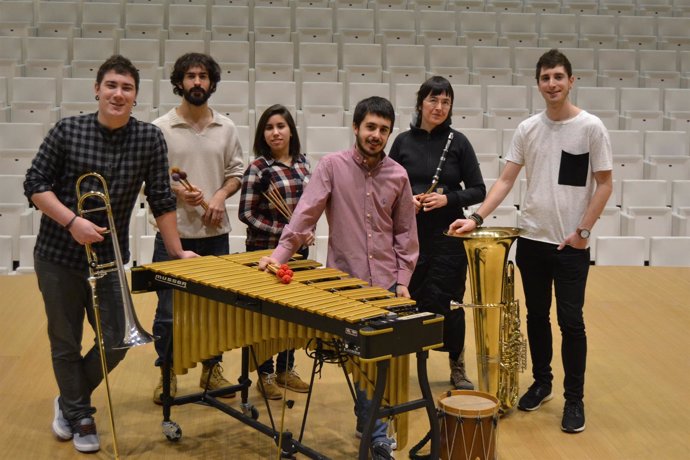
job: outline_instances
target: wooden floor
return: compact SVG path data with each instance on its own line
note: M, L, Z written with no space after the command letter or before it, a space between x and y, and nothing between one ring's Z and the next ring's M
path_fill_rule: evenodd
M556 342L554 399L532 414L516 411L500 419L497 447L500 459L690 459L690 297L690 268L634 267L592 267L585 311L589 344L589 354L585 395L587 429L578 435L563 434L559 428L562 409L562 370ZM70 442L58 442L51 433L52 403L57 391L51 366L43 306L34 275L0 276L0 369L0 459L82 459ZM161 431L161 410L150 401L159 372L153 367L154 349L149 345L132 349L118 368L111 373L111 387L121 459L255 459L278 458L271 440L211 408L195 405L173 408L173 419L180 424L184 435L178 443L167 442ZM352 404L340 369L328 365L316 384L305 442L335 459L354 459L357 451ZM89 458L112 458L112 441L103 386L94 393L102 450ZM432 351L429 369L434 395L449 388L446 355ZM133 297L142 323L149 331L156 299L153 294L138 294ZM285 413L285 429L298 430L306 397L292 394L295 405ZM428 430L423 412L412 418L410 439L416 443ZM224 354L225 375L234 379L239 371L239 352L234 351ZM179 378L181 392L197 390L199 369ZM471 377L476 377L472 328L468 328L467 359ZM307 376L312 364L302 351L297 352L298 371ZM259 407L261 420L267 422L266 410L252 388L251 399ZM521 394L532 381L529 372L520 375ZM270 403L279 423L281 402ZM400 459L408 457L409 444L394 455ZM520 284L515 295L522 299ZM84 338L88 348L92 335Z

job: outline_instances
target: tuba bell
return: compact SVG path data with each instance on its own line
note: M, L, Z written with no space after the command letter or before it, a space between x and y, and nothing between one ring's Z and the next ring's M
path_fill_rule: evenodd
M501 412L506 412L516 406L519 390L519 374L526 368L526 345L520 329L519 303L514 297L514 264L508 261L508 254L513 243L520 233L520 229L509 227L481 227L469 233L458 235L448 235L462 239L467 256L472 298L472 304L460 304L454 303L452 307L472 308L473 315L478 373L478 389L495 396L499 400Z

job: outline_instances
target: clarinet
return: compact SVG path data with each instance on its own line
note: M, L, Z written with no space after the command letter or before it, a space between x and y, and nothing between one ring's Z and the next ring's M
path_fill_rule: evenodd
M432 180L432 183L428 190L424 194L429 194L435 189L438 184L443 167L446 160L447 154L454 136L453 132L451 131L448 136L448 138L444 148Z

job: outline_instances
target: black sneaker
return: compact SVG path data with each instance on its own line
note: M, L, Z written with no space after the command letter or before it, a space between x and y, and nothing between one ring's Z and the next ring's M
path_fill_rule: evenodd
M570 401L571 400L566 400L564 408L561 428L564 432L573 433L578 433L584 431L585 427L584 403L580 400Z
M552 399L553 397L552 392L552 388L550 384L538 384L536 382L530 386L528 390L520 399L518 403L518 409L525 411L533 411L538 409L541 405L543 403Z

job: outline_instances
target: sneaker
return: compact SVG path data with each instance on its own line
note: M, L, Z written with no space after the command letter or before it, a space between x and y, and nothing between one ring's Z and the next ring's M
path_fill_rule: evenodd
M566 400L563 413L561 428L564 432L571 433L578 433L584 431L585 427L584 403L580 400L570 401L572 400Z
M74 434L73 441L75 448L80 452L88 453L89 452L97 452L100 448L99 438L98 436L94 419L90 417L87 417L80 420L74 425L73 430Z
M73 435L71 427L68 421L64 417L62 411L59 406L59 396L57 396L54 401L54 419L52 425L52 429L57 438L61 440L66 441L72 439Z
M391 436L388 437L390 447L391 445L391 450L397 450L397 441L395 437L389 437ZM358 440L362 438L362 429L360 425L359 421L358 421L355 432L355 436Z
M261 384L258 384L257 387L258 392L270 400L277 400L282 399L282 392L276 384L276 374L274 373L269 374L265 373L260 374Z
M160 405L162 404L163 383L162 368L161 370L161 375L158 383L154 390L153 399L153 403ZM176 375L172 369L170 371L170 395L173 399L176 395L177 391L177 382Z
M398 450L398 441L394 438L389 437L388 439L388 443L391 447L391 450ZM362 439L362 432L363 431L356 427L355 432L355 437L358 439Z
M203 389L212 390L216 390L228 387L232 385L222 374L223 370L220 364L210 365L203 364L199 385ZM234 392L223 394L218 397L227 398L234 398L237 394Z
M393 459L391 446L385 442L374 442L371 447L371 456L372 460L388 460Z
M276 375L276 383L280 386L292 391L300 393L307 393L309 390L309 384L308 384L301 380L294 368L285 372L281 372Z
M542 403L550 401L553 397L551 384L539 384L535 382L530 386L528 390L520 399L518 403L518 409L525 411L533 411L538 409Z

